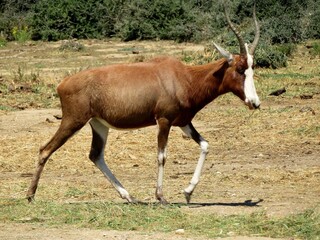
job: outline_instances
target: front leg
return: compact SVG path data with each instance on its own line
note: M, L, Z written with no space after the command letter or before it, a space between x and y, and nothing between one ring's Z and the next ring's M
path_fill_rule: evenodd
M191 122L189 124L181 128L184 133L195 141L200 145L201 151L200 155L195 171L188 187L184 189L184 193L187 203L189 203L190 202L191 196L195 188L199 182L205 159L208 152L208 143L196 130L193 126Z
M167 204L167 202L163 195L163 193L162 189L163 183L164 167L166 160L166 149L168 138L169 133L171 125L169 121L166 119L162 118L157 120L158 128L159 128L158 137L158 172L157 181L156 194L155 192L156 197L160 202L162 204Z

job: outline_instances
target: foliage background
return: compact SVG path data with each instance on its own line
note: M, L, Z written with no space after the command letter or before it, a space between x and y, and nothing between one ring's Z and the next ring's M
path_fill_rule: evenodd
M203 0L50 0L2 0L0 7L0 42L13 40L24 41L28 39L36 40L55 41L65 39L109 38L114 37L119 38L124 41L149 39L154 40L160 40L191 41L196 42L213 40L226 46L237 46L236 39L233 34L226 26L225 18L222 12L221 1ZM309 39L320 39L320 0L256 0L257 8L257 14L261 27L261 38L256 57L257 64L263 67L271 67L275 68L285 66L287 58L294 49L295 45ZM253 0L236 0L228 2L231 20L240 28L246 41L251 42L254 36L254 28L252 18L252 12Z

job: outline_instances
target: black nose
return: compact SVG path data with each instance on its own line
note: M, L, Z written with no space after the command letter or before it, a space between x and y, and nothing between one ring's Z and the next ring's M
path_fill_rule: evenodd
M252 106L253 104L254 109L259 109L260 108L260 104L257 105L253 103Z

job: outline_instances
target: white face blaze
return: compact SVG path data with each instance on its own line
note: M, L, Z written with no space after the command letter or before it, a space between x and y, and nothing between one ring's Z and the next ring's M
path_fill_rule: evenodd
M245 102L248 106L252 108L256 108L260 106L260 101L258 96L256 92L256 88L255 88L253 76L254 74L252 66L253 66L253 56L249 54L248 47L246 43L245 45L247 53L247 60L248 68L244 71L245 77L244 87L245 97L246 97Z

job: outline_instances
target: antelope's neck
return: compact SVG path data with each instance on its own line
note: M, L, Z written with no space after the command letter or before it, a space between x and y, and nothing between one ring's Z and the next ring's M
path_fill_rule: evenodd
M220 91L220 86L222 82L227 63L226 59L221 59L216 62L204 65L192 66L188 66L188 69L190 76L191 81L190 96L192 96L192 100L193 104L198 106L199 108L203 108L207 104L214 100L217 97L222 94Z

